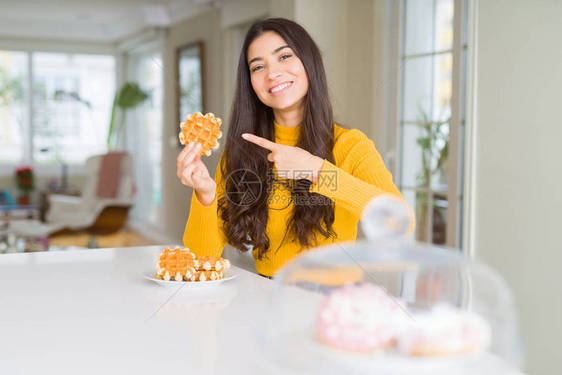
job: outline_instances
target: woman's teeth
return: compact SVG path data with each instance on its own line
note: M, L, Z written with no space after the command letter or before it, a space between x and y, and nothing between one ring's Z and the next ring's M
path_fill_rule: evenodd
M288 87L292 84L292 82L288 82L277 86L270 90L271 93L275 93L280 91Z

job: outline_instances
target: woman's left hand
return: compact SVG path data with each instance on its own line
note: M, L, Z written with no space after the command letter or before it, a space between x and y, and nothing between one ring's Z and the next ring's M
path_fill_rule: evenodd
M246 140L271 151L267 157L269 161L273 162L280 177L291 179L307 179L314 183L317 181L319 172L325 159L320 158L301 148L279 144L258 136L249 133L245 133L241 136Z

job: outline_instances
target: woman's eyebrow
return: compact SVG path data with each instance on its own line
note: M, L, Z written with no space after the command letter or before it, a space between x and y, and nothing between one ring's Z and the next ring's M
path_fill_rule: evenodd
M273 55L286 48L290 48L290 46L289 45L286 45L279 47L274 50L274 51L270 54ZM252 62L257 61L263 60L263 58L261 57L256 57L252 59L251 59L248 63L249 66Z

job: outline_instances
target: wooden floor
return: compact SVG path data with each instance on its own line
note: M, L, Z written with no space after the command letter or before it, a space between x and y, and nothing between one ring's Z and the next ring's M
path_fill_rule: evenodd
M118 247L145 246L156 245L156 244L147 239L140 234L128 228L125 228L114 234L101 236L96 236L99 248ZM51 237L50 242L50 246L70 246L87 247L90 237L88 234L65 234Z

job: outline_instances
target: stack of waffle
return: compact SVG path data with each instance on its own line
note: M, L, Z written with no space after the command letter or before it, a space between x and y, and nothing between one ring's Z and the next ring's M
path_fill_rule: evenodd
M188 249L175 248L175 249L166 248L160 255L156 265L156 278L168 281L172 280L179 281L210 281L219 280L224 277L224 271L230 267L230 262L226 259L220 257L206 256L198 257Z

